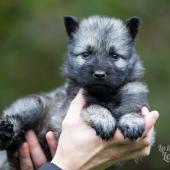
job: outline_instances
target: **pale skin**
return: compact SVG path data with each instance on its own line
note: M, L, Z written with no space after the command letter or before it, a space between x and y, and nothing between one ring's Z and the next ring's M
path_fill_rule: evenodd
M148 156L150 153L151 145L151 141L154 125L159 115L160 114L156 111L149 112L147 108L142 108L141 111L144 116L146 125L145 130L143 136L135 141L130 141L124 138L120 131L116 130L114 137L108 141L102 141L100 137L96 136L95 131L90 127L87 124L81 117L81 111L86 103L81 90L75 98L71 103L70 107L66 116L62 124L62 132L59 139L58 144L56 141L53 132L49 131L46 135L46 138L53 158L51 162L57 165L64 170L84 170L95 169L99 170L104 168L119 161L124 160L135 159L139 157ZM45 155L42 150L35 134L31 129L25 134L26 140L21 146L19 150L20 156L20 166L22 170L33 170L37 169L42 165L47 162Z

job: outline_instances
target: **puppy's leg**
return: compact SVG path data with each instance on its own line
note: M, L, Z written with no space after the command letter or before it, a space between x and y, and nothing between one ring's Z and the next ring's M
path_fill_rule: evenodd
M92 104L94 105L91 105L82 111L82 116L88 123L91 127L95 129L97 135L101 137L104 140L108 140L112 137L113 137L116 127L116 121L114 117L112 115L110 111L103 107L98 105Z
M16 149L18 145L22 142L23 138L23 134L24 130L25 130L37 127L39 123L39 121L41 121L44 114L43 114L45 109L44 104L42 100L39 95L33 95L35 96L30 96L20 99L15 102L3 112L3 116L0 119L0 149L2 150L7 149Z
M118 127L122 132L125 138L130 138L128 139L134 140L142 136L143 132L144 132L145 126L144 118L141 113L141 109L143 106L147 106L148 108L147 93L147 87L141 83L139 82L133 82L128 84L121 89L121 95L120 93L121 100L120 105L116 108L113 111L113 112L119 119L118 123Z
M133 140L137 139L137 138L142 136L143 133L145 128L145 124L144 119L141 115L134 113L128 113L130 114L126 114L121 117L120 118L118 123L118 127L121 131L122 132L124 137Z

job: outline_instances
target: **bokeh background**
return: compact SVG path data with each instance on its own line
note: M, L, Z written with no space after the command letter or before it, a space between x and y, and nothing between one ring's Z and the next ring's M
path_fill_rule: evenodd
M123 170L132 170L138 168L138 170L148 169L161 170L170 169L170 149L166 153L166 162L161 152L159 153L158 144L170 148L170 2L169 0L89 0L91 1L83 0L0 0L0 109L1 111L10 103L16 99L25 95L44 91L48 91L63 83L64 79L61 75L59 69L62 63L64 54L67 47L67 37L64 28L62 18L63 15L71 15L76 16L80 19L92 15L105 15L118 17L124 20L131 16L140 16L143 20L136 44L138 52L141 56L146 69L146 73L144 79L149 86L150 91L149 98L152 109L156 109L160 112L160 116L156 126L156 143L152 151L150 156L137 164L132 161L128 162L123 168Z

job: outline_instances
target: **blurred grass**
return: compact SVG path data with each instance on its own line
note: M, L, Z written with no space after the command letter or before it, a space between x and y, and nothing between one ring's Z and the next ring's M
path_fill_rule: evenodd
M141 56L146 69L145 80L149 86L150 91L149 98L152 109L157 109L161 114L156 126L157 136L157 142L150 157L143 162L136 165L132 162L128 163L123 169L133 169L138 168L139 170L146 169L169 169L170 164L166 163L163 159L161 154L158 150L157 145L160 144L166 145L170 144L170 96L170 52L169 50L170 36L169 32L170 28L169 18L170 19L170 0L128 0L124 1L118 0L93 0L89 1L79 0L8 0L1 0L0 3L0 102L0 110L16 99L27 94L50 90L63 83L65 79L60 75L59 68L62 63L64 54L67 47L67 38L64 29L62 19L62 15L72 15L76 16L80 19L87 16L96 14L113 16L124 19L124 20L130 16L138 16L142 18L143 22L136 43L138 52Z

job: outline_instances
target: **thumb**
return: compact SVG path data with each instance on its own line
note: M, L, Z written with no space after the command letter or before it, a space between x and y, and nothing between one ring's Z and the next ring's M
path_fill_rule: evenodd
M69 108L67 113L65 117L65 120L76 119L80 117L80 113L83 108L84 107L86 102L83 95L84 91L83 89L80 89L76 96L72 101Z

